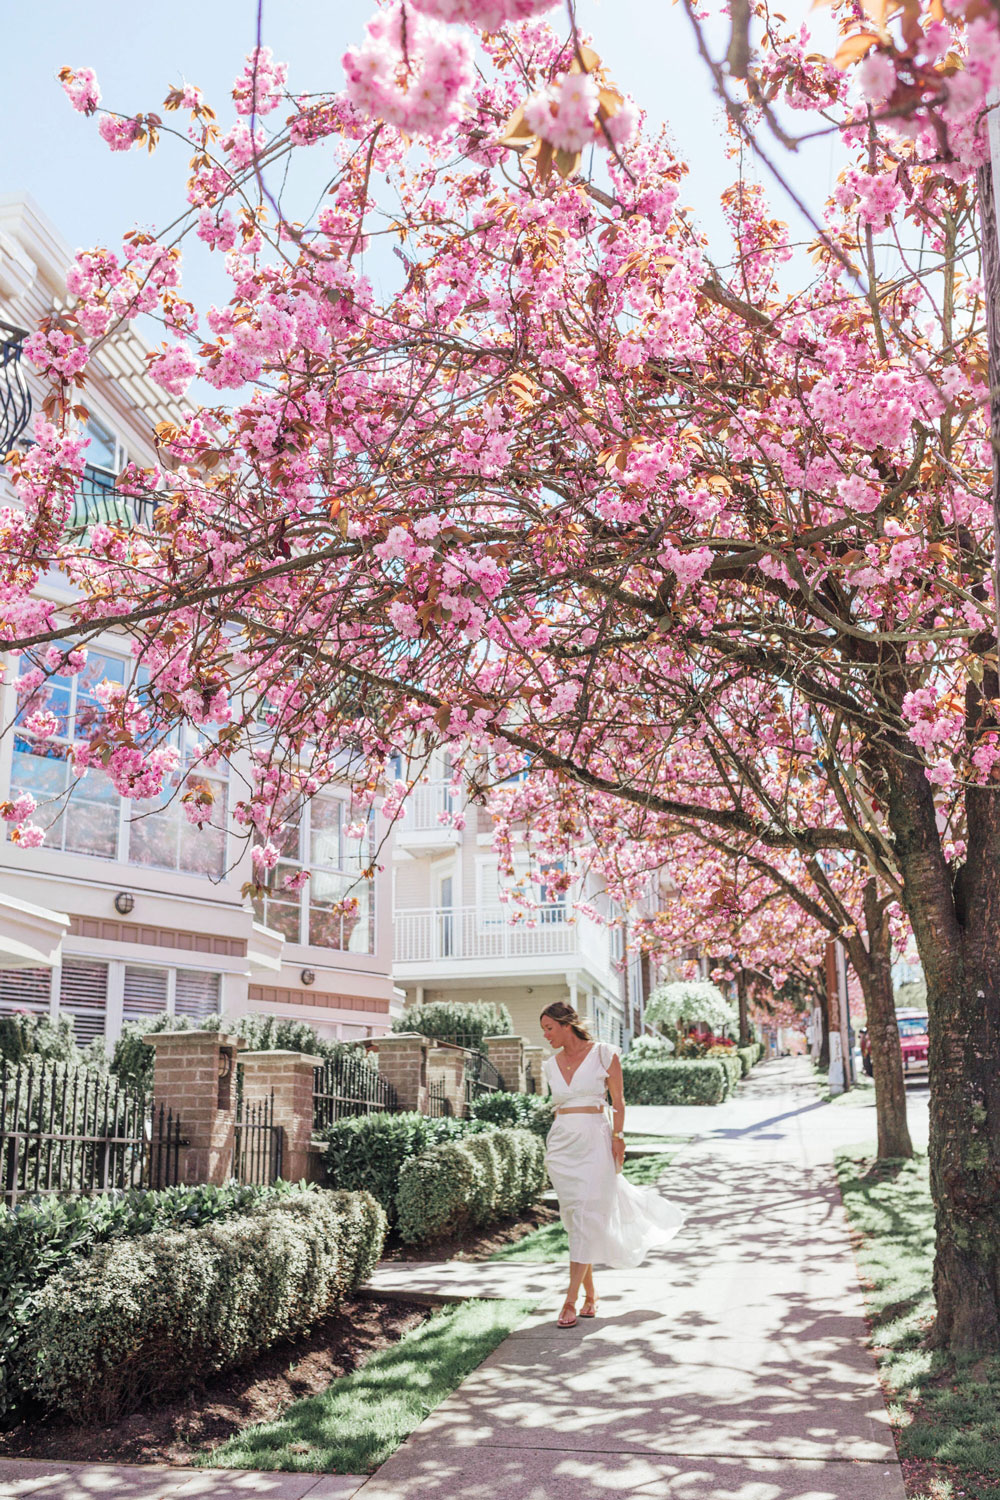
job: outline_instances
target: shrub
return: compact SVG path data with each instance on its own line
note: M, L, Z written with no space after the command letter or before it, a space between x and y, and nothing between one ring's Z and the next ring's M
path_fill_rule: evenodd
M675 1052L675 1042L666 1036L658 1035L642 1035L635 1038L632 1042L627 1055L631 1059L645 1058L662 1059Z
M742 1076L742 1064L735 1047L721 1051L714 1051L709 1055L721 1064L726 1076L726 1090L727 1096L734 1091Z
M723 1059L668 1059L661 1062L642 1059L633 1063L626 1057L623 1062L624 1093L626 1104L644 1105L719 1104L727 1094L727 1075Z
M0 1417L11 1411L22 1397L14 1372L19 1348L36 1313L42 1288L52 1276L69 1269L103 1242L138 1236L160 1228L196 1227L295 1190L288 1184L280 1183L270 1187L243 1186L211 1187L177 1187L156 1191L138 1191L63 1199L49 1198L23 1202L13 1209L0 1208Z
M17 1064L31 1057L79 1066L83 1061L84 1055L76 1044L72 1018L68 1016L60 1016L54 1020L47 1016L24 1012L0 1016L0 1061Z
M545 1096L497 1091L472 1102L468 1108L468 1117L495 1126L524 1128L543 1138L547 1135L552 1123L552 1100Z
M109 1421L147 1401L184 1389L209 1375L236 1365L335 1310L345 1296L367 1278L382 1248L386 1217L370 1195L299 1191L259 1203L252 1211L185 1231L161 1231L99 1247L87 1260L47 1281L18 1362L26 1390L73 1420Z
M494 1035L513 1035L513 1022L507 1007L487 1002L447 1002L441 1001L408 1007L402 1015L393 1021L393 1030L397 1032L412 1031L434 1039L458 1044L483 1052L485 1038Z
M737 1049L737 1055L740 1059L743 1076L747 1076L753 1067L759 1060L763 1049L760 1043L753 1042Z
M225 1030L245 1040L250 1051L291 1050L310 1053L324 1059L346 1052L361 1053L357 1044L343 1043L320 1037L309 1023L292 1018L250 1013L236 1017L213 1015L194 1022L188 1018L162 1013L144 1021L126 1023L116 1044L110 1066L120 1081L147 1092L152 1088L154 1049L142 1041L144 1035L167 1030Z
M700 1024L707 1025L714 1032L726 1032L738 1022L737 1008L729 1002L717 986L708 981L679 981L656 987L651 993L645 1009L646 1020L651 1024L656 1024L673 1033Z
M337 1189L369 1191L383 1207L392 1223L395 1219L397 1193L401 1169L405 1162L434 1146L486 1128L482 1123L448 1118L432 1119L413 1112L375 1114L344 1119L324 1128L319 1136L326 1141L325 1166L328 1184Z
M405 1163L400 1174L397 1204L399 1236L408 1243L424 1243L461 1230L469 1224L482 1226L526 1209L539 1195L545 1183L544 1147L538 1137L524 1130L503 1129L436 1146Z

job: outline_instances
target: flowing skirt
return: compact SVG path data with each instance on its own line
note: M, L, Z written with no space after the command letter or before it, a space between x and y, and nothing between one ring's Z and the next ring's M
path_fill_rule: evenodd
M560 1216L568 1234L571 1261L600 1264L619 1270L638 1267L651 1249L672 1239L684 1223L685 1213L654 1189L637 1187L614 1169L611 1127L605 1115L591 1114L557 1115L546 1141L546 1165L559 1202Z

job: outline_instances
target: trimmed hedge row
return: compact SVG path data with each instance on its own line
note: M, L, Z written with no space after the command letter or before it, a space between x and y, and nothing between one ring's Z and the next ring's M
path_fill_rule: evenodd
M34 1317L16 1361L19 1383L30 1394L74 1420L109 1421L144 1402L174 1393L217 1371L233 1367L336 1310L343 1298L367 1278L381 1252L386 1226L385 1214L369 1194L299 1191L263 1201L250 1211L185 1231L163 1230L101 1246L74 1268L50 1278L40 1293Z
M498 1091L483 1096L469 1105L467 1118L499 1127L527 1129L544 1140L552 1124L552 1099L546 1096Z
M279 1183L273 1186L175 1187L157 1191L134 1191L61 1199L51 1197L19 1203L15 1209L0 1207L0 1417L14 1409L23 1396L16 1372L19 1351L36 1314L43 1287L53 1276L69 1270L103 1243L143 1235L158 1229L196 1227L249 1209L295 1190L290 1184Z
M471 1226L479 1227L523 1211L541 1194L546 1178L543 1143L538 1136L524 1129L495 1129L437 1146L407 1161L401 1169L397 1199L399 1236L407 1243L423 1243Z
M699 1059L666 1058L661 1061L646 1055L633 1060L627 1055L623 1060L624 1095L627 1104L670 1105L682 1104L713 1105L720 1103L734 1091L737 1084L760 1058L763 1048L758 1042L745 1047Z
M370 1192L382 1206L391 1222L395 1222L397 1193L402 1168L407 1161L435 1146L487 1128L486 1124L449 1118L429 1118L415 1112L376 1114L343 1119L332 1124L319 1133L327 1143L324 1161L328 1184L335 1189Z
M719 1059L669 1059L661 1062L641 1060L631 1064L627 1058L623 1060L624 1095L626 1104L645 1105L719 1104L725 1098L727 1087L727 1072Z
M427 1037L472 1048L479 1051L485 1051L485 1038L490 1036L513 1035L514 1028L510 1013L506 1005L483 1001L472 1002L434 1001L419 1005L411 1005L391 1023L393 1032L415 1032Z

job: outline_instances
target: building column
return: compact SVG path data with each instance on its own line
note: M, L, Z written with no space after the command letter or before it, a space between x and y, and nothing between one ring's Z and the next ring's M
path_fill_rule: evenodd
M272 1123L284 1129L281 1178L292 1183L310 1179L310 1146L313 1133L315 1070L323 1062L321 1057L289 1050L243 1052L239 1061L243 1077L243 1099L245 1105L266 1103L273 1096Z
M186 1143L179 1148L178 1181L185 1185L224 1184L232 1174L236 1105L236 1058L245 1043L238 1037L219 1031L188 1030L175 1032L164 1031L143 1037L154 1049L153 1109L163 1105L180 1119L180 1133Z
M379 1072L395 1090L400 1110L426 1113L427 1099L427 1066L428 1040L419 1033L393 1033L377 1038L375 1042Z

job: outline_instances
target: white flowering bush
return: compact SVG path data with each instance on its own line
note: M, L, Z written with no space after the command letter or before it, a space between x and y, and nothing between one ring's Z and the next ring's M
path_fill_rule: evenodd
M647 1022L659 1026L666 1032L683 1032L696 1025L705 1025L716 1035L732 1030L738 1023L737 1008L727 1000L719 988L709 981L677 981L656 987L650 995L645 1014Z

